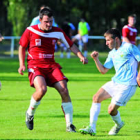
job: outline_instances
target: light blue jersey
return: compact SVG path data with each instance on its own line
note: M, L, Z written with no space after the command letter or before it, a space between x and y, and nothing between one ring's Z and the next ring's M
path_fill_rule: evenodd
M114 77L112 79L114 82L126 85L137 85L137 81L136 80L137 74L138 62L140 62L140 52L138 48L136 46L129 43L123 43L118 50L114 49L110 51L108 56L104 64L104 67L110 69L114 66L116 73Z

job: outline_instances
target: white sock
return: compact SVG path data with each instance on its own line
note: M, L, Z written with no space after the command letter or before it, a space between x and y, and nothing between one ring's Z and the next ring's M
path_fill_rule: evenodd
M70 58L71 54L71 52L67 52L67 58Z
M116 123L114 124L117 124L117 126L121 126L122 122L119 111L118 112L116 116L111 116L112 120Z
M73 107L71 102L66 102L68 103L62 103L62 109L64 113L66 122L66 125L67 127L71 125L69 124L72 124L73 118Z
M28 107L27 113L30 115L34 115L35 113L36 108L37 108L40 103L40 101L36 102L38 101L35 101L33 97L31 97L30 104L29 109Z
M64 56L62 52L60 54L60 58L63 58Z
M98 118L99 112L100 114L101 103L92 103L92 105L90 111L90 125L95 132L96 132L96 123Z
M87 56L88 51L84 51L84 57L88 57Z

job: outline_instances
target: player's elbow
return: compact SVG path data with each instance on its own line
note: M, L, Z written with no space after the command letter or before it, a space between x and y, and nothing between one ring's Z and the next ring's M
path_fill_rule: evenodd
M101 71L100 72L101 74L105 74L107 72Z
M103 74L107 73L108 69L107 68L103 68L98 71L102 74Z
M103 70L99 70L99 71L101 74L105 74L106 72L104 69Z

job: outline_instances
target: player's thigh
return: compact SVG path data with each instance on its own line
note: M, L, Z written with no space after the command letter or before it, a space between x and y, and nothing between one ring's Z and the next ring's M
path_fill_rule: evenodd
M93 102L100 103L100 102L109 98L111 98L110 94L102 88L100 88L97 93L93 96Z
M40 76L36 76L34 79L34 86L36 90L43 90L45 92L47 89L47 85L44 77L39 75Z
M67 85L67 81L66 80L63 80L59 81L54 84L54 88L61 94L63 94L63 92L67 92L68 93Z
M83 43L88 43L88 35L84 35L83 37L82 35L82 39Z
M74 40L80 40L80 35L78 34L76 35L71 39Z
M116 92L115 96L112 97L112 101L111 102L119 106L125 106L127 103L135 93L136 89L137 86L133 85L134 86L121 85L121 84L116 87L119 87L115 90Z

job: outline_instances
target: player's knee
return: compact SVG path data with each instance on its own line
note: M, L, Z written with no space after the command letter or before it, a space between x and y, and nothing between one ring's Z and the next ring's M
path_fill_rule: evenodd
M108 109L108 113L113 116L114 115L116 111L115 112L114 108L110 107Z
M43 86L38 89L38 93L42 96L44 96L47 91L47 88L44 86Z
M68 96L68 90L65 86L64 88L62 88L60 92L61 92L62 95L67 96Z
M95 94L93 97L93 102L96 103L100 103L100 98Z

